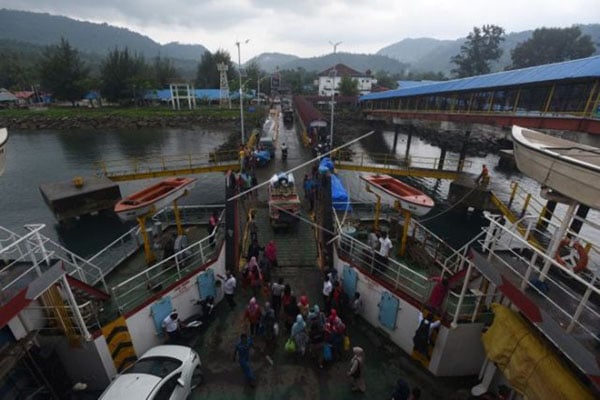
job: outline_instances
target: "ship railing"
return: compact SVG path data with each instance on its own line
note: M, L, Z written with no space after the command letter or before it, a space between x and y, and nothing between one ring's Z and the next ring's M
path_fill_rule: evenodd
M430 285L427 276L397 260L390 258L387 263L382 263L371 248L366 244L348 234L340 222L336 213L334 212L338 236L338 249L341 255L348 260L352 260L352 264L361 269L372 276L377 276L389 282L396 289L406 292L420 301L424 301L430 289Z
M94 165L98 176L116 176L126 174L144 174L172 170L187 170L212 165L229 164L239 160L239 153L236 149L227 151L204 153L192 153L176 155L163 155L157 154L150 156L125 159L105 160L95 162Z
M426 304L436 283L430 279L432 272L437 275L454 274L464 268L472 269L473 265L466 256L466 251L469 247L482 246L485 231L460 249L456 250L443 240L415 220L411 220L412 237L418 242L420 247L425 248L429 255L435 262L436 266L434 271L426 264L408 261L403 262L390 258L386 264L379 263L374 251L366 244L356 239L344 230L336 214L336 220L339 234L338 245L339 252L345 259L352 260L352 265L357 267L371 276L384 280L394 288L400 290L409 295L422 304ZM458 291L450 291L441 307L440 312L444 319L457 323L457 321L478 321L487 316L486 307L486 296L471 285L470 277L471 271L468 271Z
M598 267L597 262L593 261L594 265L590 268L593 273L589 274L578 274L557 262L553 255L549 255L530 245L525 238L503 223L502 219L495 216L485 215L490 222L488 229L489 234L483 245L488 252L488 260L498 265L502 270L507 271L520 287L522 291L531 291L536 294L535 298L544 303L540 307L550 314L566 332L572 334L589 346L596 346L600 340L596 322L600 319L600 314L590 298L600 296L600 289L598 285ZM579 240L585 241L581 236L576 236L574 232L569 233ZM535 217L523 217L524 223L529 219L537 220ZM502 236L510 236L510 240L502 240ZM532 282L544 282L544 287ZM545 285L550 290L543 290ZM530 251L523 252L523 248Z
M87 262L92 262L102 270L105 276L128 258L138 251L143 244L143 239L139 226L136 225L90 258ZM201 206L178 206L181 219L185 225L207 225L212 211L224 209L224 205L203 205ZM168 227L176 226L176 220L173 206L169 206L159 211L149 219L146 229L151 230L153 234L157 234L161 233Z
M66 272L89 284L93 284L102 281L106 290L109 290L102 278L99 268L73 253L41 234L41 230L46 226L42 224L24 225L27 233L21 236L5 228L0 227L0 231L6 236L2 240L2 247L0 251L0 258L5 264L0 271L0 275L11 276L10 281L2 281L1 285L3 302L10 299L57 261L62 261Z
M471 160L461 160L457 157L448 156L444 158L436 157L426 157L418 156L400 157L396 154L384 153L379 153L353 152L341 150L336 155L336 163L342 164L346 164L364 167L377 167L387 169L409 169L413 168L424 169L438 169L444 171L458 171L471 166Z
M120 313L126 312L141 304L155 291L169 286L185 277L186 275L213 260L217 257L225 238L224 210L223 211L216 229L209 235L177 252L173 255L149 267L112 287L110 291Z
M98 308L92 299L77 305L78 313L85 325L83 326L77 322L78 318L72 306L67 303L48 305L42 305L42 302L36 303L31 303L28 307L28 325L40 332L55 333L59 331L64 333L71 338L78 337L85 339L89 334L90 330L95 330L101 328L101 324L98 317Z
M394 259L388 259L387 263L380 263L374 251L369 246L345 233L342 232L339 237L338 246L340 253L345 259L352 260L352 264L365 272L371 276L378 277L390 283L394 288L407 293L421 302L425 301L429 290L429 285L427 276Z

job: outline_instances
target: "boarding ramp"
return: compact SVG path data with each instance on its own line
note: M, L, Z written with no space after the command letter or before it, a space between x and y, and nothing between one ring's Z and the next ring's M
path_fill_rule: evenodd
M442 179L455 179L463 174L463 169L468 167L472 164L470 160L463 160L453 157L430 157L410 156L407 158L398 158L396 154L382 153L353 152L342 150L332 153L335 160L335 168L343 170L348 170L381 174L387 174L397 176L409 176Z
M228 150L205 153L193 153L177 155L154 155L143 157L137 157L125 159L105 160L99 161L94 164L96 175L106 177L113 181L125 181L165 177L214 172L225 172L231 170L238 170L240 166L239 150Z

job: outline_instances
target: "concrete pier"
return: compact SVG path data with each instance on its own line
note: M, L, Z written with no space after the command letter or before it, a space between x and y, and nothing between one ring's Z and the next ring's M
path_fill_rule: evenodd
M61 222L84 215L90 214L104 210L112 209L121 198L119 186L107 178L89 177L78 178L68 181L42 184L39 188L45 202L53 213L56 219Z

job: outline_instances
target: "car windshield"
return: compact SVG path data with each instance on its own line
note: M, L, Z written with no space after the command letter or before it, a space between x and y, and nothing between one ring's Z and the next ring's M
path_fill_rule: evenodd
M149 358L144 358L135 363L131 368L124 372L126 374L137 373L154 375L163 378L165 377L181 366L182 362L178 359L167 357L147 357Z

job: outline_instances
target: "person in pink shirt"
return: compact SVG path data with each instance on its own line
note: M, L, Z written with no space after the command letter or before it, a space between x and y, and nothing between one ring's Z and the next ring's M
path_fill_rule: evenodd
M273 267L277 267L277 248L274 240L271 240L265 247L264 254L267 259L268 259L272 266Z

